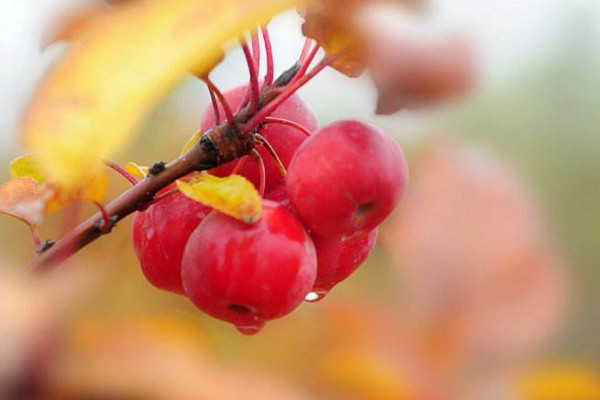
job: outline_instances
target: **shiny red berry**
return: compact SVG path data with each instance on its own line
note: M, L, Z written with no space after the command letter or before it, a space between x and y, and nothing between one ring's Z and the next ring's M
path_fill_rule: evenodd
M187 243L183 260L182 278L186 294L199 309L214 317L232 323L243 333L250 334L258 332L266 321L281 317L291 312L301 303L313 286L316 274L316 257L312 241L302 226L286 208L265 199L262 217L257 223L249 225L217 212L213 213L200 224Z
M376 244L378 233L377 228L368 234L346 240L335 238L326 238L315 234L311 235L314 243L317 256L317 277L311 293L307 299L309 301L316 301L322 298L336 285L350 276L368 257Z
M156 287L180 294L184 294L181 278L181 266L184 248L190 236L197 226L210 213L211 208L188 198L178 192L166 197L142 212L136 214L133 225L133 238L134 248L144 274L147 280Z
M333 123L318 130L298 149L288 169L287 191L292 204L308 229L322 236L329 237L350 237L354 235L366 234L377 227L394 209L404 192L408 177L406 160L400 148L390 136L375 127L356 120L346 120Z

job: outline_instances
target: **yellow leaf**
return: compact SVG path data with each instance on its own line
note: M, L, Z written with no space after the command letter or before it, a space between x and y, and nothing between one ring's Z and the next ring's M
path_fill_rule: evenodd
M245 31L267 20L274 15L305 0L231 0L225 1L203 0L140 0L129 1L95 17L83 24L73 37L71 46L65 55L52 69L29 105L24 119L23 132L25 144L39 156L42 169L50 182L68 190L81 186L102 168L102 159L108 159L131 143L142 119L159 101L163 96L183 81L189 71L207 71L220 57L224 43L237 37Z
M15 177L0 186L0 212L17 218L30 225L36 225L41 223L45 212L45 202L42 198L39 184L34 178L28 177Z
M199 130L192 136L184 146L181 152L182 155L190 150L191 150L198 141L202 135L204 133L200 130Z
M39 183L44 182L45 178L40 169L39 161L37 157L32 154L22 156L15 159L10 163L10 167L11 177L30 177L34 179Z
M149 168L146 166L140 166L135 163L131 162L125 166L125 170L134 177L138 179L139 180L143 179L147 176L149 172Z
M85 184L73 191L64 191L52 185L43 185L43 199L40 199L45 205L46 212L49 213L68 206L77 201L83 201L102 202L108 186L108 175L103 171L87 179ZM38 155L31 154L17 158L11 162L11 175L13 178L22 177L26 177L34 179L38 185L46 182L46 178L41 170Z
M177 187L184 195L192 199L207 205L225 214L247 223L254 223L259 220L262 212L262 198L252 183L243 177L238 175L232 175L222 178L204 172L187 182L181 181L177 181Z

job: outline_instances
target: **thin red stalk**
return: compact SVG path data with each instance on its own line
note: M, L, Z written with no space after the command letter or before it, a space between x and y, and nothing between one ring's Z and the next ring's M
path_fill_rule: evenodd
M273 84L274 74L274 61L272 45L267 27L262 27L261 29L265 48L267 67L266 75L265 76L263 85L266 86Z
M241 46L243 50L246 60L248 67L250 79L251 100L249 112L254 113L258 110L260 92L258 78L258 74L249 48L245 41L241 41Z
M309 72L298 80L291 83L272 101L252 117L244 126L244 132L248 133L255 129L259 124L282 104L286 100L315 76L334 61L340 53L337 55L326 57Z
M259 134L255 134L256 139L258 140L261 145L265 147L265 148L269 153L277 165L280 172L283 177L287 179L287 173L286 169L278 155L275 150L271 145L266 138Z
M207 84L213 108L215 119L215 124L218 124L217 125L221 123L221 117L219 107L215 93L211 86Z
M281 118L271 117L266 117L264 120L265 123L270 124L270 123L275 124L280 124L292 127L300 131L307 136L311 136L311 133L307 128L300 124L293 121Z
M254 63L254 68L258 76L260 69L261 54L260 43L257 29L252 33L251 37L252 49L252 56Z
M29 224L32 236L36 249L40 250L42 246L42 242L37 226L32 224Z
M306 72L309 68L315 57L320 47L318 44L315 44L313 48L307 58L303 61L301 66L297 73L293 79L292 82L297 80L304 76Z
M209 77L205 77L204 80L207 85L211 91L213 91L219 100L222 106L226 116L229 125L234 125L235 122L233 113L227 101L222 93L214 84Z
M238 174L238 173L246 162L248 158L247 156L243 156L238 162L232 171L231 174L232 175Z
M111 230L112 226L112 221L110 215L105 208L100 202L94 201L94 202L98 208L102 216L102 224L99 228L100 231L104 232L108 232Z
M129 181L132 185L138 184L138 180L134 177L122 167L116 163L109 161L105 161L105 164L112 169L118 173L123 177Z
M251 153L250 153L257 163L259 170L260 177L259 190L261 197L264 197L266 184L266 172L264 164L264 161L261 156L256 149L253 149Z
M299 58L299 63L303 63L307 55L311 45L312 41L313 40L307 37L305 40L305 41L301 54Z

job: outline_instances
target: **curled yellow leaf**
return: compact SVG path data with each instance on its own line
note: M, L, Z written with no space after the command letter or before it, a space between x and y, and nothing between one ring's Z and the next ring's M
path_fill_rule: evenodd
M133 162L130 162L125 166L125 170L134 177L138 179L139 180L143 179L147 176L149 172L149 168L146 166L140 166Z
M198 141L202 135L204 133L200 130L199 130L188 140L182 149L181 154L183 154L191 150Z
M183 81L188 71L207 72L222 53L221 45L278 13L303 1L301 0L231 0L225 1L203 0L140 0L126 2L88 20L73 33L72 44L65 55L52 69L41 85L27 109L23 126L23 134L26 145L38 155L43 172L54 185L70 190L82 186L100 171L103 159L108 159L131 143L142 119L159 101L163 96Z
M29 154L17 158L10 162L10 169L11 177L15 178L18 177L29 177L34 179L39 183L44 182L45 178L40 168L39 161L37 157L33 154Z
M203 171L200 175L193 178L188 182L182 181L177 181L177 187L184 195L192 199L207 205L225 214L247 223L254 223L259 220L262 212L262 199L260 195L253 184L244 177L237 175L232 175L222 178L211 175Z

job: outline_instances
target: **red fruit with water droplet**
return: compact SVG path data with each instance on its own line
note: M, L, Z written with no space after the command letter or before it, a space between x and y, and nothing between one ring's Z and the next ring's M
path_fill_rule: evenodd
M297 151L288 169L287 191L292 204L308 229L324 237L349 237L366 234L377 227L393 210L404 193L408 177L406 160L400 148L390 136L371 125L355 120L345 120L330 124L316 131Z
M377 228L368 234L345 240L334 238L326 238L315 234L311 234L317 255L317 277L312 292L318 294L320 299L332 289L336 285L350 276L368 257L376 244L378 233Z
M312 241L302 226L287 209L276 203L265 200L261 219L257 223L249 225L217 212L213 213L202 222L191 236L186 246L183 262L182 277L186 294L199 309L214 317L234 324L242 333L249 334L257 333L266 321L281 317L289 313L299 305L313 286L316 274L316 257Z
M277 153L283 165L287 168L296 150L308 138L305 134L294 128L286 125L270 123L260 128L259 133L267 139ZM311 109L302 101L298 95L294 94L284 102L272 113L271 117L290 120L303 126L311 132L318 128L318 121ZM266 174L266 191L270 191L284 181L277 164L272 157L264 148L259 146L257 149L264 161ZM254 160L248 160L238 173L247 178L258 187L260 180L259 170ZM226 92L224 95L228 103L233 110L237 108L244 98L247 86L243 85ZM239 160L235 160L231 162L213 169L210 173L219 176L229 176ZM215 122L214 108L210 107L206 109L202 122L202 130L209 129ZM223 119L223 112L221 107L220 115Z
M178 192L166 197L144 211L136 213L133 225L133 238L134 248L144 274L147 280L156 287L180 294L184 294L181 278L181 266L184 249L189 237L199 224L210 212L211 208L188 198Z
M376 229L367 234L348 239L332 238L323 237L314 233L309 233L314 244L317 256L317 275L315 283L311 292L306 300L313 302L323 299L328 292L336 285L347 278L368 258L376 243L378 235L378 230ZM281 185L265 195L265 198L275 201L287 208L292 214L297 215L291 204L284 185Z

